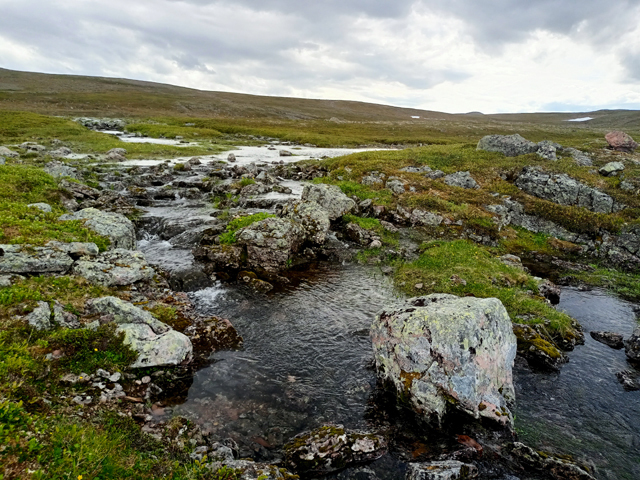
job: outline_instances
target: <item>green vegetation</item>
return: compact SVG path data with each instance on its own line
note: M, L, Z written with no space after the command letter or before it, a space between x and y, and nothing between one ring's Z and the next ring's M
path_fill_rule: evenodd
M226 232L220 235L219 238L221 244L234 244L237 240L235 236L236 232L242 228L244 228L256 222L269 218L275 217L275 215L262 212L233 219L227 226Z
M571 276L577 280L587 284L606 288L631 301L636 302L640 301L640 274L631 272L626 272L601 267L589 272L571 272Z
M354 223L367 230L370 230L376 233L384 244L398 246L398 234L390 232L383 227L378 219L374 218L365 218L352 215L345 215L342 220L346 223Z
M468 241L457 240L452 242L434 241L423 245L423 252L417 261L399 266L394 279L403 291L411 295L425 295L433 293L448 293L460 296L470 295L482 298L494 297L500 299L509 313L512 319L525 315L530 315L534 318L520 323L541 323L546 319L550 321L550 327L554 330L562 332L570 327L571 321L569 316L552 308L541 298L530 294L537 291L536 281L523 271L505 265L484 248Z

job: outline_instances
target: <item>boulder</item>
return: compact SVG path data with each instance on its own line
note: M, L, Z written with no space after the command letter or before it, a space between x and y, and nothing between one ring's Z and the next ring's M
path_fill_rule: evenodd
M456 172L452 174L446 175L444 178L445 183L450 186L454 186L467 189L478 189L480 188L476 181L471 177L470 172L467 171L463 172Z
M635 391L640 390L640 381L638 378L638 371L624 370L626 371L617 372L616 376L618 380L626 391Z
M52 212L52 208L49 204L45 203L35 203L33 204L28 204L27 207L31 208L35 208L42 211L43 212L47 213L51 213Z
M51 321L51 311L50 307L48 303L43 301L37 301L37 307L29 314L25 318L29 324L37 330L48 330L52 328Z
M538 290L539 294L547 299L552 305L556 305L560 302L561 289L550 281L546 279L538 284Z
M625 167L622 162L609 162L598 170L599 173L605 177L614 176L623 171Z
M150 313L122 300L115 297L103 297L88 301L86 307L88 313L98 314L107 317L117 324L117 330L123 332L125 337L123 342L138 353L138 358L129 368L142 368L162 366L178 365L191 359L193 348L189 338L156 319Z
M77 169L69 166L59 161L53 161L46 164L43 168L44 171L50 175L55 178L60 178L67 177L72 178L77 180L79 178L78 175Z
M244 262L243 259L244 249L238 245L215 245L213 246L201 246L194 249L193 253L195 258L210 263L210 271L240 270Z
M18 158L19 154L16 152L11 150L4 146L0 146L0 156L4 157L13 158Z
M367 175L362 178L361 183L362 185L369 186L380 185L384 184L384 181L379 177L372 175Z
M609 195L582 183L565 174L553 174L547 173L537 167L525 167L515 182L516 186L527 193L546 200L563 205L584 207L596 213L612 213L622 210L625 206L615 200Z
M236 158L235 154L231 153L229 153L227 159L227 161L231 163L236 162Z
M35 247L28 245L0 245L0 274L31 274L54 273L65 273L70 269L74 262L73 258L63 250L49 246L39 247Z
M445 460L426 463L409 463L406 480L464 480L477 478L478 472L477 467L471 464L467 464L454 460Z
M404 399L426 420L436 420L441 424L449 408L453 408L479 419L486 418L512 428L513 417L509 407L515 399L512 375L512 369L516 351L516 339L509 316L501 302L494 298L485 299L469 297L461 298L444 293L409 299L404 306L381 311L370 328L378 377L392 385L399 395Z
M85 220L85 226L93 230L98 234L109 238L111 242L110 248L120 248L132 250L136 248L136 235L134 226L132 222L122 214L106 212L93 208L87 208L74 213L62 215L59 219L64 221L73 220Z
M385 188L390 190L396 195L400 195L404 193L406 189L405 184L403 181L395 177L390 177L385 184Z
M628 359L636 363L640 363L640 327L637 327L629 338L624 341L625 352Z
M54 323L63 328L67 328L74 329L80 328L81 325L78 319L78 317L70 312L65 311L63 306L56 300L53 307L53 323Z
M293 156L292 152L291 152L287 150L280 150L279 152L279 156L284 157L286 157Z
M593 339L610 347L614 349L620 349L624 348L624 342L623 335L616 333L612 332L600 331L591 331L590 335Z
M87 279L87 280L96 285L111 286L121 286L130 285L136 282L145 280L146 281L151 280L155 274L153 268L149 266L143 253L119 248L102 253L96 259L90 259L84 258L77 261L73 266L72 273Z
M519 442L516 442L505 447L502 452L510 454L511 458L521 465L524 471L528 473L532 473L536 472L541 473L547 478L552 478L556 480L596 480L593 476L583 468L569 461L565 458L559 458L547 452L539 452Z
M318 245L321 245L325 243L327 232L329 231L330 221L328 214L319 204L313 201L294 200L284 205L283 209L280 213L280 217L290 219L302 226L305 232L305 240Z
M325 184L313 184L304 186L301 200L314 201L320 205L327 213L331 222L352 211L356 206L355 201L345 195L338 186Z
M112 155L126 156L127 152L127 150L126 149L117 147L118 148L114 148L106 152L106 154L107 156Z
M538 144L527 140L518 134L512 135L489 135L482 138L477 145L477 150L482 150L501 153L508 157L512 157L526 154L535 153L538 149Z
M632 137L625 133L621 131L614 131L605 135L605 139L608 143L610 148L620 151L631 153L638 147L638 143L634 141Z
M557 161L557 146L551 142L547 141L543 141L538 144L538 148L536 152L538 156L546 160L553 161Z
M292 255L298 251L305 238L305 229L300 225L289 218L268 218L252 224L238 231L236 237L239 244L247 246L247 263L250 268L271 273L275 273L287 267Z
M325 474L343 469L355 464L373 461L384 455L387 451L387 444L383 437L367 432L345 430L342 425L326 425L312 431L299 434L283 447L285 465L295 471L301 473Z

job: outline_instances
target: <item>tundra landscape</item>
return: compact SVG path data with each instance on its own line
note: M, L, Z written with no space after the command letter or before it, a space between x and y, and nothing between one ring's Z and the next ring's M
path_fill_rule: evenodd
M67 479L155 478L237 480L309 478L345 479L631 479L640 478L640 326L640 153L640 111L602 110L575 113L453 114L351 101L317 100L211 92L133 80L0 70L0 478Z

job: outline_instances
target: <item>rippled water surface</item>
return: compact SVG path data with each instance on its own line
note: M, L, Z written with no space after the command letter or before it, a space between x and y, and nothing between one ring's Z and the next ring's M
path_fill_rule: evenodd
M568 288L563 290L558 308L573 316L583 325L585 332L585 344L569 354L570 362L563 366L559 374L533 374L524 369L518 369L516 375L517 401L516 419L524 441L542 447L551 447L594 463L598 468L598 477L605 479L640 479L640 392L625 392L616 378L616 372L631 369L625 358L624 350L615 350L592 339L588 332L599 330L617 332L629 336L637 322L631 304L599 291L583 292Z

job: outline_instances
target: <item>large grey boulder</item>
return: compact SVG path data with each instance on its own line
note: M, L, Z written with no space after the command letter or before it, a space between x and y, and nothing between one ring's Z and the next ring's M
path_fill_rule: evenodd
M314 201L320 205L327 213L331 221L335 220L351 211L356 207L356 203L342 192L338 186L323 184L313 184L304 186L301 200Z
M301 225L288 218L269 218L256 222L238 231L236 237L239 244L247 246L247 263L252 268L270 273L276 273L286 267L293 254L297 252L305 239L305 230Z
M513 419L509 406L515 401L512 372L517 347L509 315L500 301L494 298L485 299L469 297L462 298L443 293L409 299L403 307L380 311L371 328L375 361L379 377L393 387L399 396L411 405L416 412L429 421L434 419L441 423L449 409L455 409L477 418L486 418L508 427L512 427Z
M59 161L52 161L45 165L43 168L44 171L55 178L69 177L74 179L78 179L78 173L76 169L65 164Z
M37 301L38 306L29 314L26 317L27 322L33 327L38 330L48 330L52 328L51 321L51 311L50 307L48 303L43 301Z
M480 188L476 181L471 177L470 172L466 171L462 172L456 172L445 176L444 179L445 183L450 186L454 186L467 189L478 189Z
M512 135L489 135L482 138L477 145L477 150L482 150L501 153L508 157L512 157L522 155L534 153L538 150L538 144L527 140L518 134Z
M301 225L305 232L305 239L310 242L320 245L325 243L327 233L330 227L330 221L328 213L317 203L313 201L294 200L284 205L280 215L283 218L288 218Z
M378 459L387 452L387 444L383 437L370 433L358 431L348 431L341 425L333 425L329 424L318 428L312 431L299 434L283 447L286 466L299 473L309 473L324 474L343 469L348 466Z
M64 221L73 220L85 220L85 226L93 230L98 234L109 238L111 242L110 248L122 248L132 250L136 248L136 238L135 229L133 223L123 215L116 213L104 212L95 208L87 208L74 213L62 215L59 219Z
M104 297L88 301L86 307L88 313L99 314L118 324L117 330L125 333L124 343L138 353L138 359L129 367L136 368L177 365L189 360L192 354L193 348L189 338L156 319L149 313L129 303L115 297Z
M153 267L149 266L143 253L119 248L104 252L94 259L84 258L77 261L73 266L72 273L87 279L93 284L107 286L121 286L130 285L136 282L151 280L155 274Z
M13 151L8 148L4 146L0 146L0 156L4 157L13 158L18 158L19 156L18 152Z
M537 167L525 167L514 183L517 187L531 195L563 205L584 207L594 212L601 213L612 213L624 209L625 205L618 202L610 196L594 188L580 182L565 174L555 174L547 173Z
M28 245L0 245L0 274L30 274L53 273L65 273L70 269L74 262L74 260L64 248L57 247L56 244L65 245L57 242L41 247L36 247ZM95 249L97 251L95 244L91 244Z
M406 480L470 480L478 477L478 468L471 464L467 464L454 460L446 460L442 461L437 461L426 463L409 463Z

